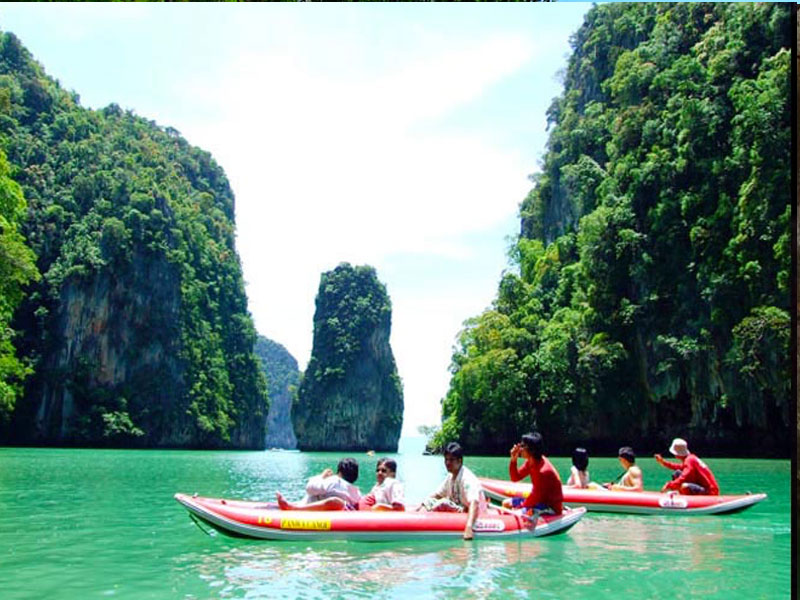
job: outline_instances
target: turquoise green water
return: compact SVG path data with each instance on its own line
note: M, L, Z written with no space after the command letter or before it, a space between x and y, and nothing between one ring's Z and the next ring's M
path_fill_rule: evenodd
M190 521L185 510L171 498L178 491L214 496L272 500L279 489L290 498L301 497L306 478L337 462L342 455L322 453L135 451L0 448L0 598L7 600L43 598L173 598L184 599L227 598L663 598L680 589L673 597L722 598L789 598L791 585L791 461L709 459L724 493L765 491L770 498L743 513L725 516L684 517L589 514L565 536L521 541L449 541L390 543L343 542L267 542L207 536ZM441 457L423 457L409 442L396 457L409 502L419 500L435 487L445 475ZM481 476L506 477L507 458L467 457L465 463ZM617 475L618 463L612 458L591 458L592 478L601 481ZM640 460L648 489L658 487L669 474L651 459ZM361 455L361 490L367 492L374 480L374 458ZM554 458L554 463L565 478L570 459Z

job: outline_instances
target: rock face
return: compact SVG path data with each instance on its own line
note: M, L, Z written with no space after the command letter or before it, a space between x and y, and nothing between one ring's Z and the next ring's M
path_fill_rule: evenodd
M255 351L262 365L266 377L270 400L270 409L267 417L265 447L270 448L294 449L298 446L291 420L291 413L292 405L297 394L300 378L297 361L282 345L263 336L259 336L256 342Z
M298 447L303 450L333 451L374 450L396 452L402 424L403 404L402 386L389 342L391 327L391 305L385 286L378 280L374 268L367 266L354 267L343 262L335 269L322 275L316 302L312 355L301 384L292 416Z
M33 442L79 443L81 439L101 438L105 427L102 415L95 415L97 405L109 405L103 414L140 414L147 404L154 413L168 413L179 392L178 382L184 377L184 369L178 360L177 325L180 308L179 291L174 283L178 278L176 270L163 261L140 259L135 267L114 277L108 273L97 273L88 285L75 282L67 283L61 293L52 328L63 342L47 355L29 386L29 397L36 414L28 434ZM178 418L148 431L151 445L182 445L187 442L185 429ZM116 430L115 438L125 437L134 442L144 432L129 421L132 430Z
M29 209L23 232L37 258L41 281L28 286L12 322L17 352L32 371L8 421L0 419L0 444L74 445L209 448L263 448L268 406L265 381L254 352L256 333L248 310L240 262L235 246L234 197L224 172L206 151L190 146L175 129L160 126L114 104L97 111L81 108L78 96L62 89L33 59L14 34L0 33L0 134L15 180L21 187Z

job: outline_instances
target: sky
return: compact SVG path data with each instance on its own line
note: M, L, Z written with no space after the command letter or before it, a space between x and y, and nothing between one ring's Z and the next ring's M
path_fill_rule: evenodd
M250 309L258 333L284 345L304 370L312 351L314 303L321 274L342 262L374 266L392 301L391 347L404 385L404 435L416 435L419 425L438 425L450 378L449 363L464 321L491 307L503 269L510 269L507 251L519 228L518 206L532 187L529 177L538 171L547 139L546 109L562 89L562 77L570 51L569 40L591 5L580 3L502 4L377 4L0 3L0 29L15 33L49 75L80 96L82 106L96 110L113 102L161 125L176 128L190 144L206 149L226 172L235 195L237 241Z

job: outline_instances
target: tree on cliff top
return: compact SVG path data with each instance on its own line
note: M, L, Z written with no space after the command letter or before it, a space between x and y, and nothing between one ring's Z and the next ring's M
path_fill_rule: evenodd
M402 389L389 343L391 323L391 303L385 287L378 279L374 268L369 266L354 266L343 262L331 272L322 273L316 304L312 354L299 389L298 400L292 414L299 447L309 449L396 449L402 422Z

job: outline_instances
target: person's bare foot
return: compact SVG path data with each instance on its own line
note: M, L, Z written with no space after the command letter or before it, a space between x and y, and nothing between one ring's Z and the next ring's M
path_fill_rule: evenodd
M276 492L276 496L278 505L281 510L291 510L292 508L288 501L287 502L280 492Z

